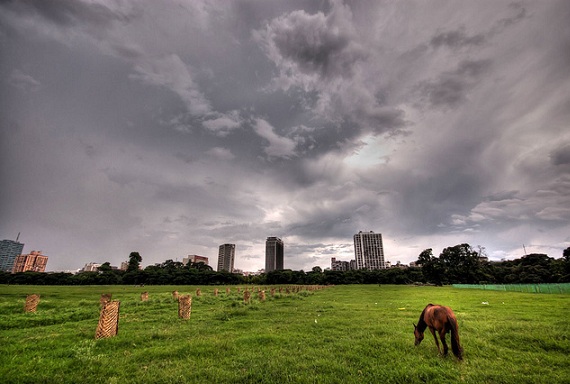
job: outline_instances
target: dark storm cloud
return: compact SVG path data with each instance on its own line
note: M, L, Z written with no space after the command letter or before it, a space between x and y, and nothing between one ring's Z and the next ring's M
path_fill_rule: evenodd
M321 12L312 15L302 11L296 11L273 20L263 33L269 54L278 56L283 60L288 61L297 66L301 72L318 75L323 78L340 76L344 77L350 75L355 64L366 57L363 50L354 41L351 31L347 29L341 29L335 22L334 14L326 16Z
M478 60L476 61L464 61L460 62L455 70L443 73L435 80L422 82L418 86L420 98L428 101L432 106L437 107L441 106L446 107L454 107L466 100L469 91L476 86L481 77L487 73L491 67L491 60Z
M566 144L566 145L560 147L551 153L551 159L553 164L559 166L566 165L570 165L570 144Z
M330 1L129 1L25 1L0 2L0 62L2 159L0 170L3 179L0 236L25 233L26 247L43 249L50 256L49 269L75 269L90 261L120 263L134 250L142 253L145 265L191 254L205 254L215 266L218 244L236 242L238 268L255 271L263 267L265 237L273 235L286 239L287 267L309 270L316 265L328 268L331 256L346 260L353 258L352 235L362 229L385 233L386 258L409 263L422 250L467 242L484 245L495 258L516 257L521 241L562 249L567 246L570 216L568 109L568 2L510 4L507 0L480 4L463 0L440 9L427 2L401 3Z

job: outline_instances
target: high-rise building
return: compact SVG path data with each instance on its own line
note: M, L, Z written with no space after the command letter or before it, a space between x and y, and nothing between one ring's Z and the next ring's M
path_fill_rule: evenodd
M356 264L356 269L364 269L373 270L386 268L384 256L382 237L381 233L365 232L360 231L359 233L354 235L354 245Z
M12 272L14 273L30 271L39 272L45 272L46 264L47 266L48 257L41 254L41 251L32 251L30 254L26 255L23 254L16 257L14 263Z
M283 242L280 238L276 237L268 237L266 240L266 254L265 271L266 273L271 271L284 269L284 246Z
M12 272L15 260L22 252L24 244L17 241L9 240L2 240L0 243L0 271Z
M219 272L224 271L232 273L234 272L235 247L235 244L223 244L219 246L218 261L218 266L217 271Z

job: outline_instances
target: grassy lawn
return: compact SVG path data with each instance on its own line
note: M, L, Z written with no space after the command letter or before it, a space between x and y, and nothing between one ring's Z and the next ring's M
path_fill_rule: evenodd
M255 293L251 304L245 305L235 286L227 296L224 287L219 287L219 297L213 296L214 287L201 287L202 296L196 297L195 286L148 286L143 288L122 286L59 287L49 286L0 286L0 382L7 383L423 383L570 383L570 295L484 291L446 287L425 287L354 285L330 287L319 291L276 295L261 303ZM446 358L439 357L432 337L428 331L422 345L414 347L413 325L425 305L430 302L452 306L458 320L465 361L459 363L451 354ZM95 340L101 293L113 293L113 299L121 301L119 333L115 338ZM173 290L194 295L190 320L177 319L177 304L170 294ZM27 293L41 293L41 300L36 313L23 313L25 297ZM149 291L149 301L141 303L140 294Z

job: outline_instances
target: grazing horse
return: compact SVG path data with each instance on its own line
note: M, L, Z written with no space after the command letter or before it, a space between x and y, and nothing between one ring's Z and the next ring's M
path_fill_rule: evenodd
M418 324L414 324L415 345L419 345L423 339L425 329L428 327L434 337L439 353L441 353L439 342L437 338L436 331L438 332L443 346L443 356L447 355L448 351L448 347L445 338L445 334L450 332L451 336L451 343L453 354L461 361L463 351L460 345L458 330L458 324L455 316L451 308L439 305L428 304L421 313Z

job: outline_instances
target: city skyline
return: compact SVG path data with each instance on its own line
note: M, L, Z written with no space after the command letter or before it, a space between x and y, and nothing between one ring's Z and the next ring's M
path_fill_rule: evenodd
M464 0L445 3L413 0L404 2L239 0L233 1L70 0L48 1L0 1L0 181L0 237L12 239L22 231L21 241L50 255L48 270L63 270L99 260L118 264L137 250L147 266L193 253L215 258L220 244L229 243L240 247L234 268L252 272L264 268L266 235L277 234L286 242L285 267L296 271L328 266L331 258L352 259L352 236L360 230L382 232L387 261L409 263L428 247L438 254L443 248L464 243L485 248L490 260L513 259L529 253L543 253L558 259L570 244L570 72L568 47L570 2L563 0L514 2L510 0L479 2Z

